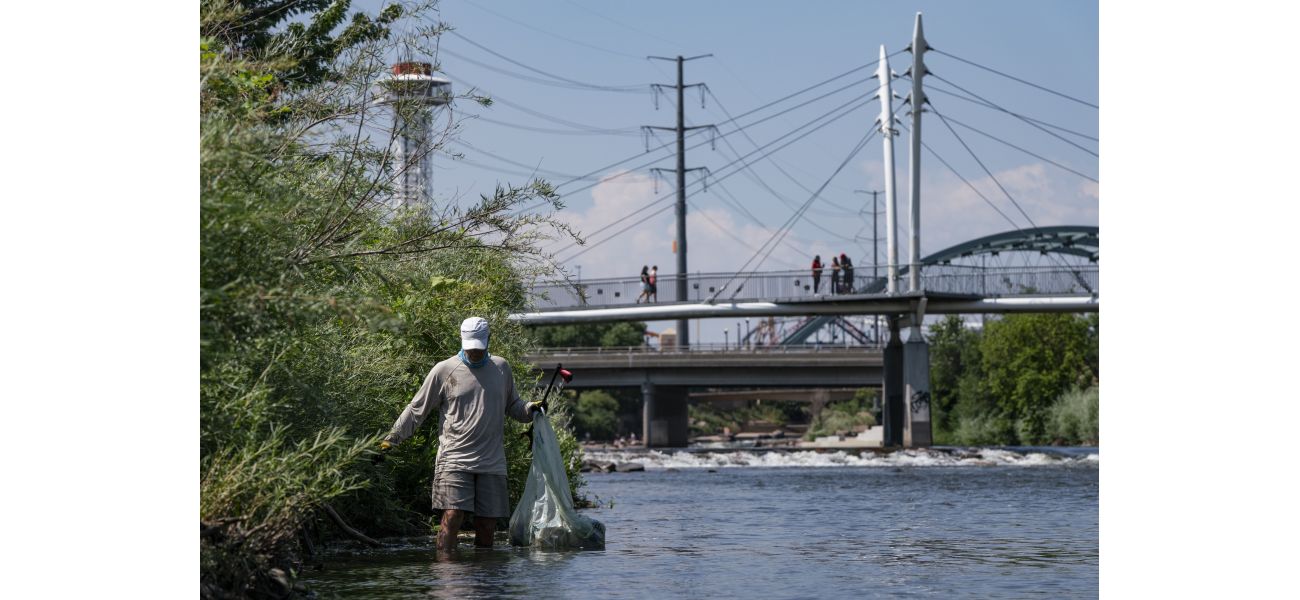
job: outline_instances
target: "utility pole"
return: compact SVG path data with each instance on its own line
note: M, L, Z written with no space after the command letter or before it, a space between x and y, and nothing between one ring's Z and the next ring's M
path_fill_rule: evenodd
M714 128L713 125L686 127L684 113L684 90L688 87L704 86L704 84L684 84L684 61L713 56L710 54L685 58L680 55L675 58L652 56L646 58L653 60L668 60L677 62L677 84L673 86L653 84L651 88L675 87L677 102L677 124L675 128L648 126L642 128L648 130L669 130L677 132L677 159L676 172L677 180L676 227L677 231L675 247L677 268L675 301L684 303L688 300L687 244L686 239L686 206L685 175L688 170L685 166L685 133L689 130L704 128ZM679 348L689 347L689 321L685 319L677 319L677 341Z
M880 213L877 198L881 191L855 190L855 193L871 194L873 198L872 206L873 224L873 279L879 279L878 240L878 217ZM880 338L879 315L873 315L875 342L879 344Z

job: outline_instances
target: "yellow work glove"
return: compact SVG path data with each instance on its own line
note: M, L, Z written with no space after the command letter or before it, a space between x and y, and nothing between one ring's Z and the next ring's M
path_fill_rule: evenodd
M379 445L379 451L372 458L372 464L377 464L383 461L387 452L393 447L393 444L387 440L382 440Z

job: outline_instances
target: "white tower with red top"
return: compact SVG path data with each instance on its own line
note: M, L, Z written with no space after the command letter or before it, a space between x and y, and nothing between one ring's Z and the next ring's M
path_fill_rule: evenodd
M423 62L399 62L392 66L390 76L380 81L380 102L393 107L394 119L390 164L392 168L394 193L390 205L395 211L408 208L417 208L431 215L433 203L431 186L432 176L431 159L434 148L433 139L433 115L437 108L448 104L452 99L451 83L448 79L433 75L432 64Z

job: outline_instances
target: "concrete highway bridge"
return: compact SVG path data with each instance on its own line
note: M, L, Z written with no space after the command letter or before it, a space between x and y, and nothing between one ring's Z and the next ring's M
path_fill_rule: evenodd
M531 362L544 367L544 380L548 380L555 365L560 364L576 373L568 388L579 389L638 388L642 395L643 438L651 446L686 446L688 441L690 390L702 388L777 388L788 389L786 396L805 398L821 406L833 398L827 387L836 387L835 399L843 395L843 389L884 386L883 353L880 349L778 346L744 349L694 346L687 350L660 351L649 347L549 349L525 357ZM764 392L746 392L746 397Z

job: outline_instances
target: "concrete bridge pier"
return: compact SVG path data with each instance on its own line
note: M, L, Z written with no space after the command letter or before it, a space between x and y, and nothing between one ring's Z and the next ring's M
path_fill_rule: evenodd
M904 346L901 340L899 326L900 316L890 314L887 318L889 333L889 340L883 351L883 434L883 444L888 447L903 446L904 414Z
M647 448L660 447L686 447L689 442L688 388L681 386L663 386L644 381L641 385L643 397L643 442Z
M903 429L903 445L907 447L927 447L932 445L932 438L930 408L930 391L929 350L928 345L921 331L919 319L915 319L909 329L908 340L903 349L906 410L905 425Z

